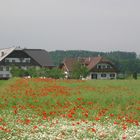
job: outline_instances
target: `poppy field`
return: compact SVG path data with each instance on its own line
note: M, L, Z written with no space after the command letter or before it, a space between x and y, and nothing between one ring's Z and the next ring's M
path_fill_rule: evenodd
M80 140L86 139L99 140L140 140L140 80L86 80L88 81L80 80L64 80L46 79L36 78L26 79L20 78L22 79L11 79L7 81L0 81L0 140L15 140L17 139L26 140L30 139L35 140Z

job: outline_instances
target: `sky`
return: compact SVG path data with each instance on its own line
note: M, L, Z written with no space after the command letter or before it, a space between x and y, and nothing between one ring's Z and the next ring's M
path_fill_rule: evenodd
M80 50L101 51L105 52L116 51L126 51L130 52L132 51L140 54L140 0L0 0L0 48L6 48L14 46L19 46L23 48L37 48L46 49L47 51L62 50Z

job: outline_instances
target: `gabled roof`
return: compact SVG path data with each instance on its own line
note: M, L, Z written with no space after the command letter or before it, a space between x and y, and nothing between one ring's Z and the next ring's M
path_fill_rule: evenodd
M96 56L98 57L94 57L82 58L68 58L64 59L63 63L65 67L66 67L68 71L72 71L73 64L77 62L79 62L87 66L88 70L93 70L91 69L95 68L96 65L100 63L108 63L112 65L113 65L112 62L100 56Z
M77 58L67 58L65 59L64 59L63 63L65 66L67 70L68 71L72 71L73 64L77 62L78 61Z
M49 56L49 54L46 50L40 49L25 49L17 47L12 47L10 48L0 49L0 61L1 61L11 53L15 50L16 51L21 51L25 52L28 56L35 60L40 66L45 67L54 66Z
M17 48L15 47L9 47L11 48L0 49L0 61L1 61L12 52Z
M49 56L49 54L46 50L38 49L24 49L23 51L27 54L33 59L40 65L44 67L50 66L54 66Z
M94 68L99 62L102 62L100 61L104 58L100 56L96 57L90 57L85 59L86 65L87 63L87 68L90 70Z
M113 65L113 63L109 60L103 57L99 56L95 57L90 57L85 59L85 63L87 64L87 68L90 70L92 70L97 64L102 63L109 63L107 64Z

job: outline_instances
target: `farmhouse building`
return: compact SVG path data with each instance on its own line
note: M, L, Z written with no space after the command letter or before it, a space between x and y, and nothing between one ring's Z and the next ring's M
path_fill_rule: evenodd
M51 60L47 51L40 49L28 49L16 47L10 47L12 48L0 49L0 79L7 79L13 76L11 75L10 71L12 66L16 66L20 68L25 70L33 67L38 68L43 67L48 68L52 68L53 66L53 64Z
M69 76L73 68L73 66L76 62L80 62L83 65L87 67L90 73L87 78L88 79L116 79L117 75L117 70L114 64L109 60L100 56L96 57L92 57L84 58L68 58L64 59L64 60L60 66L60 67L64 72L66 75L66 77L70 77Z

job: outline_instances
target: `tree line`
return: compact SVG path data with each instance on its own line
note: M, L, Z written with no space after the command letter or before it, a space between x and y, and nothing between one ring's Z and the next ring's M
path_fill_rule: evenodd
M12 66L11 70L10 71L13 77L27 77L29 76L33 78L40 77L54 78L55 79L66 78L66 73L65 75L64 71L57 67L51 69L45 68L38 68L34 67L27 69L26 70L16 66ZM68 76L67 78L72 79L77 79L86 78L86 77L89 73L88 69L86 69L88 68L84 66L80 63L78 62L73 65L72 71Z
M119 51L111 52L96 52L80 50L81 51L77 50L68 50L70 51L56 50L58 51L53 51L49 52L50 55L55 65L57 66L65 59L63 58L67 58L74 57L72 58L83 57L94 57L99 56L99 55L109 59L110 60L115 64L118 69L119 73L128 73L126 74L140 73L140 58L138 58L137 54L134 52L123 52Z
M64 78L64 76L65 76L63 71L61 69L57 68L48 69L46 68L37 68L33 67L25 70L25 69L20 68L16 66L12 66L11 70L10 71L12 75L12 77L27 77L29 76L33 78L40 77L54 78L55 79Z

